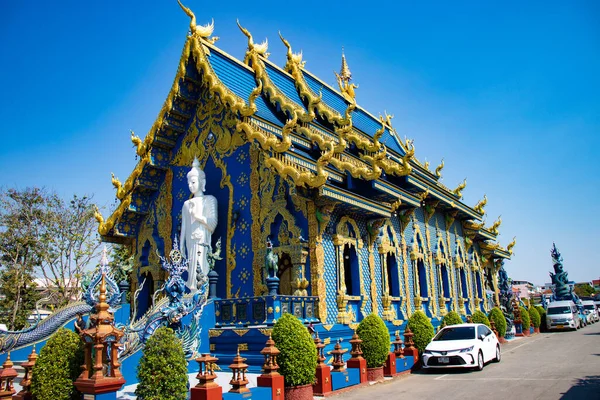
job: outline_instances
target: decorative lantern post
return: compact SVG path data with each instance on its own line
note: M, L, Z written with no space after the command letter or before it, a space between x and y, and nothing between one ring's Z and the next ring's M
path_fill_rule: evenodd
M199 364L199 372L196 378L200 381L195 387L191 389L191 395L190 400L222 400L222 388L216 383L214 381L217 377L214 371L215 362L219 359L207 353L196 359Z
M414 359L414 363L416 364L418 360L419 356L418 353L418 349L414 347L414 343L412 337L413 339L414 335L410 329L411 328L407 327L404 333L404 338L405 343L404 354L406 356L412 356Z
M120 371L120 364L118 360L119 341L125 333L114 326L114 317L109 311L107 300L106 276L103 270L99 292L98 301L95 314L90 315L90 328L80 330L80 336L85 345L85 360L82 373L74 383L78 390L84 394L86 398L107 400L116 399L116 391L122 387L125 381ZM91 351L93 346L95 354Z
M355 330L350 342L352 347L350 352L351 358L347 362L347 368L359 368L359 373L360 383L368 382L367 373L367 369L366 360L362 356L363 353L361 349L361 345L362 341L359 337Z
M331 353L333 357L333 361L332 364L333 368L331 372L344 372L345 370L345 363L343 360L343 354L345 354L347 350L341 348L340 342L339 338L333 350Z
M10 358L10 353L8 353L6 360L3 365L0 371L0 400L7 400L12 399L12 397L16 392L13 385L13 381L18 375L16 371L13 367L13 364Z
M232 379L230 381L232 388L228 391L231 393L245 393L251 390L245 386L249 383L246 377L246 373L248 365L244 363L245 358L241 357L238 348L237 353L233 360L233 363L229 367L233 373Z
M332 391L331 375L331 371L328 365L327 366L324 362L326 358L324 355L324 350L325 346L319 337L318 333L316 331L314 341L317 353L317 358L316 377L315 382L313 385L313 394L317 396L323 396L327 393Z
M389 377L395 376L397 373L397 364L396 354L395 352L396 348L395 341L390 343L395 346L394 347L394 351L391 351L388 353L388 357L384 366L384 376ZM398 332L396 332L396 341L399 337Z
M279 367L277 363L277 357L281 352L275 347L275 343L269 334L269 337L264 348L260 352L265 358L263 366L263 374L257 377L257 387L270 387L272 395L271 400L280 400L284 398L284 378L278 371Z
M398 359L404 358L404 351L402 347L403 343L403 342L400 336L399 331L396 331L395 336L395 341L393 342L392 343L394 347L394 352L396 356L397 360Z
M28 361L21 364L25 371L25 377L21 380L20 385L23 389L13 397L16 400L32 400L32 394L30 390L32 375L32 369L35 364L38 357L34 346L31 353L28 357Z

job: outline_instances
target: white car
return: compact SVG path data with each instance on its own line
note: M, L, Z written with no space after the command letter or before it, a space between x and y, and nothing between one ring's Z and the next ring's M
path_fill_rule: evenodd
M428 345L423 353L423 368L458 368L462 367L482 370L486 362L493 361L499 362L501 358L500 346L497 337L486 325L470 323L471 324L463 324L447 326L440 330Z

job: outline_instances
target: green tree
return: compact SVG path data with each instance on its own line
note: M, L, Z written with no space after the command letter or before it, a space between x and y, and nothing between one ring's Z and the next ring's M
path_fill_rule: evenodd
M459 324L463 324L463 320L462 319L458 313L454 311L449 311L443 318L441 324L442 326L446 326Z
M141 400L186 400L188 396L188 386L187 363L181 342L176 336L172 329L160 326L148 340L145 345L142 356L137 368L137 375L139 383L135 391L136 396Z
M407 326L412 331L414 335L413 339L416 347L421 354L425 348L431 341L435 335L433 326L429 319L424 312L419 310L417 311L409 318Z
M499 307L495 307L490 311L489 316L489 320L493 320L496 328L500 337L504 337L506 333L507 327L507 323L505 318L502 312Z
M75 194L70 201L66 202L53 193L48 196L44 222L44 234L41 239L42 246L40 271L46 282L48 292L53 296L55 303L59 307L80 296L81 292L81 282L86 268L97 255L100 243L97 231L97 223L94 216L95 206L87 196L80 197Z
M490 323L488 318L482 311L478 310L472 314L472 319L473 323L479 323L484 324L489 327L490 327Z
M0 191L0 294L2 298L0 302L0 322L5 323L11 330L23 328L26 324L26 320L35 307L35 303L41 297L35 289L34 276L34 268L40 263L40 243L39 238L43 233L42 217L46 206L46 199L44 190L33 188L28 188L23 190L8 189Z
M133 269L134 258L132 254L131 247L127 245L117 244L112 246L111 253L111 258L109 265L115 279L119 284L122 281L129 281L131 272Z
M588 283L584 283L586 284L575 284L574 290L576 295L580 297L589 297L593 296L596 292L594 288Z
M72 331L61 327L49 340L41 350L39 357L33 367L31 389L33 396L38 399L69 400L81 399L81 393L78 392L73 383L77 378L81 372L81 366L84 361L84 356L83 345L78 335Z
M280 368L279 372L285 377L285 386L298 386L312 384L314 380L317 363L317 356L315 344L307 328L294 316L288 313L284 313L277 321L273 327L272 334L272 338L275 342L275 345L281 352L277 359Z
M359 323L356 332L359 337L362 341L362 349L364 358L366 359L368 368L375 368L383 366L387 359L390 349L391 344L389 332L381 318L375 314L370 314Z

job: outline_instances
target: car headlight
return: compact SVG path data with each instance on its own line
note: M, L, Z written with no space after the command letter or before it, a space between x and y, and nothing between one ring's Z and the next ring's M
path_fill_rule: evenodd
M473 350L474 346L470 346L470 347L462 349L458 352L463 353L469 352Z
M424 354L432 354L430 350L425 349L423 353Z

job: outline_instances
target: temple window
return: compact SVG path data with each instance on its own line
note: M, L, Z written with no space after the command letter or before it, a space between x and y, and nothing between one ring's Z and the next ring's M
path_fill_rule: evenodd
M396 256L389 252L386 256L387 281L389 293L392 297L400 297L400 280L398 274L398 266Z
M354 247L347 244L344 247L343 255L344 271L344 281L346 288L346 294L353 296L360 296L360 286L358 272L359 274L358 261L356 251Z

